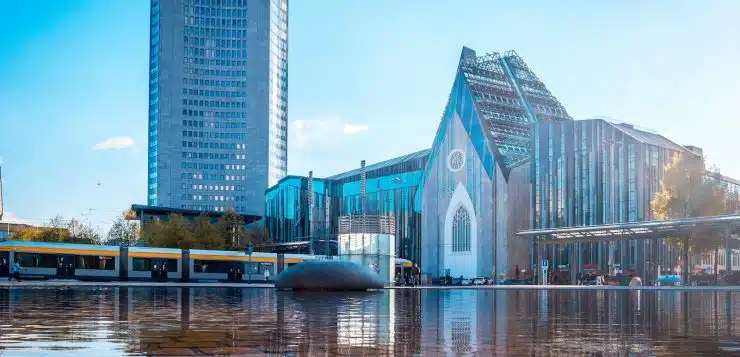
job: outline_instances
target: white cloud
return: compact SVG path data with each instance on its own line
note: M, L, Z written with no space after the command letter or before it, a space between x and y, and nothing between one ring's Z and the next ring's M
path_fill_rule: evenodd
M134 146L134 140L130 137L125 136L121 137L114 137L98 143L91 148L96 151L99 150L122 149L128 148Z
M29 221L18 217L12 212L4 212L2 220L0 220L0 223L5 223L24 224L33 224ZM1 227L0 227L1 230L3 228Z
M335 117L328 117L323 119L297 120L293 121L293 130L291 130L292 139L291 144L298 148L302 148L313 145L331 146L341 141L343 136L348 135L354 135L369 130L369 126L362 124L354 124L346 123L340 119Z
M368 125L360 124L344 124L343 134L348 135L352 135L357 134L361 132L369 130L369 126Z

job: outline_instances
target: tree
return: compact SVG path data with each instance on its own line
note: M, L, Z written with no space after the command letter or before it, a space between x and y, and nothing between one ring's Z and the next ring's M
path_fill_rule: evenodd
M53 242L77 243L96 244L101 243L101 237L99 232L91 226L74 219L67 220L60 216L56 216L47 222L44 227L29 227L13 234L15 240Z
M191 230L189 224L182 215L176 214L170 214L166 222L155 220L151 223L145 224L142 230L142 238L146 240L150 246L185 249L197 248L197 243Z
M707 177L702 159L684 154L674 156L673 161L666 165L663 179L660 184L660 189L656 194L651 204L653 213L656 219L661 220L720 215L728 212L727 193L712 174ZM684 281L687 281L689 265L688 261L689 253L698 254L713 249L717 250L723 242L721 235L716 232L702 228L697 228L682 237L677 237L667 240L670 244L679 247L682 251L684 266L683 273Z
M264 247L272 242L271 241L269 234L266 228L254 228L252 229L247 229L245 232L245 240L244 245L251 243L256 247Z
M116 218L108 232L105 244L123 246L134 246L139 240L139 228L137 223L133 221L124 220L124 215Z
M220 217L217 224L217 228L221 237L225 243L225 248L231 250L241 250L246 243L246 233L244 227L244 222L243 217L232 211L228 211Z
M198 248L205 249L224 249L226 244L218 227L212 223L210 217L204 214L201 214L192 225L193 234Z

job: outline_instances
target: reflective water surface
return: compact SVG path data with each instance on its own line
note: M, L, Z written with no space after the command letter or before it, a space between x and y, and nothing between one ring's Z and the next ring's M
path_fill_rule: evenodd
M740 313L740 294L723 292L635 291L451 290L387 290L370 293L305 293L279 292L271 289L211 288L12 288L0 288L0 356L13 356L228 355L384 355L577 356L726 356L740 354L740 324L732 322Z

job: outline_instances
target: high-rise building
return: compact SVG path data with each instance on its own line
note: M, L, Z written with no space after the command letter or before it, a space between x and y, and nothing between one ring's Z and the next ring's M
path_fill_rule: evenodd
M287 169L287 22L288 0L151 0L148 178L148 204L152 206L217 211L232 209L238 212L263 214L265 190L285 176Z

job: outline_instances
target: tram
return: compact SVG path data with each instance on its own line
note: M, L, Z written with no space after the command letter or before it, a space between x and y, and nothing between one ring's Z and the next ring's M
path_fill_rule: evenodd
M251 256L239 251L201 250L146 247L126 247L84 244L19 241L0 241L0 277L7 277L13 262L18 260L22 268L21 279L74 279L84 281L208 281L220 282L264 281L264 270L269 271L269 281L279 273L280 262L285 268L312 259L331 259L331 257L314 255L263 253L255 252Z

